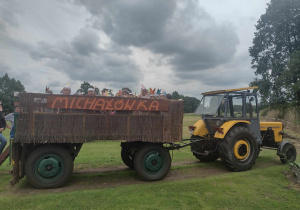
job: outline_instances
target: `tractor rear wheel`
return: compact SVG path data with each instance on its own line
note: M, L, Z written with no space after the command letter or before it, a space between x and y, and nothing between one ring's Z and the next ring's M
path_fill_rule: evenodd
M258 147L256 139L254 135L250 130L245 127L239 127L241 126L233 128L228 132L226 136L221 142L219 146L219 153L223 163L232 171L243 171L251 169L256 160L258 153Z
M73 161L71 156L67 150L60 146L49 145L40 147L32 152L28 158L26 162L25 169L25 173L27 178L32 185L37 188L56 188L61 186L66 183L72 174L73 168Z
M197 141L195 142L191 141L192 144L189 146L191 146L191 150L193 154L196 158L202 162L211 162L216 160L219 158L218 149L217 151L218 141L212 140L203 140L201 141ZM202 139L198 139L196 140L200 140ZM192 137L193 139L193 136Z
M219 157L220 156L212 151L211 151L209 152L207 153L209 154L198 154L194 152L193 153L193 154L196 158L202 162L212 162L218 159Z
M160 145L152 144L147 144L139 149L136 154L134 160L134 167L136 171L140 178L146 181L154 181L162 179L166 176L170 169L171 165L171 157L169 151L163 145L159 144Z
M290 161L295 161L296 159L297 154L296 149L294 145L290 143L286 143L283 147L281 152L280 159L283 164L285 164L289 162Z

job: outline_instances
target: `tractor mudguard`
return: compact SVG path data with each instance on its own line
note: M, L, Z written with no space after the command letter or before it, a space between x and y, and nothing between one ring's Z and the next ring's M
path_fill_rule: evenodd
M199 136L203 137L208 134L208 131L205 124L203 120L199 120L194 124L195 128L195 129L192 135L195 136Z
M216 131L215 135L213 136L216 138L222 139L225 138L225 137L227 133L234 125L242 123L245 124L250 124L250 122L249 121L241 120L231 120L233 121L229 121L225 122L220 128L222 129L220 131Z

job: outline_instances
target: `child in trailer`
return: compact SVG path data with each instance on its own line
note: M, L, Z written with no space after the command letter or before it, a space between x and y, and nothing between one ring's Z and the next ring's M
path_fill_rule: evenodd
M95 92L94 88L90 87L89 89L88 87L88 91L87 95L90 96L95 96Z
M149 98L149 93L147 89L146 89L144 85L142 85L141 92L138 96L138 98Z
M130 95L132 92L129 88L125 87L121 89L123 90L122 91L121 96L123 97L127 97L125 98L130 97Z

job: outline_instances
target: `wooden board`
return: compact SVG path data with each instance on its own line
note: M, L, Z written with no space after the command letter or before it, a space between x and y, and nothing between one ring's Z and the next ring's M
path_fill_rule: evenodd
M150 99L99 97L77 96L67 96L27 93L20 93L20 104L22 110L16 124L16 129L15 142L24 143L81 143L100 140L124 140L130 142L136 141L169 143L174 142L180 142L182 138L183 101L174 100ZM112 114L111 109L117 110Z

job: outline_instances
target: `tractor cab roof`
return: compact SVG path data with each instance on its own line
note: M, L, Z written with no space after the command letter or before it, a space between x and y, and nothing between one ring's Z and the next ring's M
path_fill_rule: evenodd
M202 93L202 95L208 95L219 94L231 92L236 92L246 90L254 89L258 89L258 87L256 86L252 87L248 87L235 89L221 90L213 91Z

